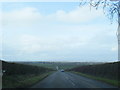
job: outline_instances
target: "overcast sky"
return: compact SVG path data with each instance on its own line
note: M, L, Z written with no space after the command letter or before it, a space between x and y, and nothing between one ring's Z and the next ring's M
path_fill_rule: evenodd
M100 9L96 10L92 8L91 11L89 6L79 7L79 2L55 2L57 3L51 2L35 2L37 3L29 2L22 2L17 3L10 2L12 3L3 3L0 7L2 9L0 13L2 21L2 23L0 27L2 28L2 42L0 42L3 46L2 47L2 56L0 56L0 58L5 60L8 61L78 61L82 62L89 61L99 61L97 62L104 61L117 61L117 39L116 34L117 26L117 22L114 21L112 25L109 19L104 15L102 9Z

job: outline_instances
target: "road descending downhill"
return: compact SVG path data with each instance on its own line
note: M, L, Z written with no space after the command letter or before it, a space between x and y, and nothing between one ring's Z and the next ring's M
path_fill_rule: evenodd
M31 87L34 88L118 88L113 86L112 86L102 82L95 80L94 80L81 76L68 72L65 72L57 71L38 83L35 85Z

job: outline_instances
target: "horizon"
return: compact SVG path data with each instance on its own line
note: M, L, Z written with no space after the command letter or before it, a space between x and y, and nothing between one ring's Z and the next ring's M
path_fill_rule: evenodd
M103 61L99 62L101 61L97 62L93 61L85 61L87 62L79 61L39 61L41 60L37 61L10 61L4 60L0 60L0 61L11 62L15 63L14 62L16 63L19 62L24 62L22 63L26 62L30 63L28 62L33 63L45 62L58 63L109 63L120 62L119 60L117 61L105 61L107 62Z

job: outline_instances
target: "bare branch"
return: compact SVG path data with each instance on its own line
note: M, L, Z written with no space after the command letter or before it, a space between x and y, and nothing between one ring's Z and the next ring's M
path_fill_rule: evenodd
M92 7L96 7L94 8L98 9L98 7L103 7L103 13L107 15L110 19L112 21L113 20L115 13L117 16L120 8L120 6L118 4L119 1L115 1L103 0L89 0L89 2L87 2L88 0L87 1L83 0L82 1L80 4L80 6L87 3L88 4L90 5L90 9Z

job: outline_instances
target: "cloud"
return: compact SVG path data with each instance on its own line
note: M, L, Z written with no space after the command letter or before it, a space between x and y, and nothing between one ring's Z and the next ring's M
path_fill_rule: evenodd
M92 10L90 13L89 8L89 7L80 8L78 7L71 11L67 12L63 10L59 10L53 14L43 15L39 12L37 8L26 7L18 10L14 10L7 12L3 12L3 19L4 23L6 23L11 26L12 32L15 28L16 31L21 29L21 33L23 28L27 33L31 31L33 32L31 33L38 32L41 36L37 36L30 34L18 35L20 36L21 50L27 53L34 53L42 51L56 50L60 50L64 48L74 48L81 47L84 45L90 44L96 42L98 38L99 42L103 41L102 42L105 40L101 40L101 37L100 32L103 36L104 35L107 33L109 33L109 31L108 31L103 34L102 33L107 30L104 30L107 28L103 28L98 25L93 25L95 24L89 25L73 25L69 26L65 25L62 26L58 24L57 26L56 23L61 22L73 23L86 22L93 20L101 16L102 14L100 10ZM41 32L42 34L45 30L47 34L48 33L51 31L54 33L54 37L51 37L49 33L48 36L44 37L42 37ZM52 21L55 24L52 28L51 23ZM23 27L20 26L26 26L27 28L27 29ZM60 35L62 35L58 37L56 34ZM103 27L108 27L104 25L103 25ZM69 34L63 34L67 32ZM39 25L42 23L43 26ZM98 36L97 37L97 38L94 37ZM45 23L42 22L44 21ZM33 29L35 30L30 30ZM5 27L7 27L6 25ZM61 33L58 33L59 32Z
M115 46L110 49L113 51L118 51L118 46Z
M30 53L35 53L45 51L54 51L66 49L69 48L67 49L73 48L77 48L86 44L86 41L84 41L78 37L73 37L75 36L71 37L67 38L69 37L59 37L53 38L45 37L47 38L41 37L39 35L39 37L31 35L22 35L20 38L20 43L19 43L21 48L19 49L23 52Z
M81 8L79 7L78 7L74 9L71 11L67 12L63 10L59 10L54 13L46 15L43 15L39 12L37 8L31 7L26 7L21 9L17 9L7 12L2 12L3 22L6 25L12 24L15 25L29 25L27 26L38 23L42 22L40 23L46 22L44 23L51 22L59 22L74 23L78 23L89 22L96 19L96 18L100 18L103 14L101 9L99 10L92 9L90 12L90 8L86 6Z
M92 8L91 12L90 9L90 7L85 6L83 7L78 7L75 9L69 12L67 12L63 10L59 10L55 13L54 17L55 16L58 21L60 21L70 23L79 23L88 22L96 19L97 18L101 17L103 14L101 11L102 10L96 10Z
M58 59L59 57L62 59L61 55L62 56L67 55L65 56L69 58L67 59L75 59L74 57L78 57L76 59L79 59L83 53L85 54L89 54L88 59L91 54L103 54L109 51L110 51L111 47L115 45L115 43L114 38L110 38L115 36L112 29L111 30L112 25L106 25L106 23L102 22L99 26L97 22L92 22L96 19L100 19L99 20L103 18L101 10L93 10L89 11L89 7L79 8L78 7L68 12L64 10L59 10L51 14L47 14L43 15L37 8L29 7L28 7L16 10L12 10L8 12L2 12L3 19L4 39L5 42L7 42L3 44L11 46L9 48L13 49L15 50L6 50L3 55L7 55L9 57L6 58L10 58L9 56L14 57L18 58L19 57L25 59L23 58L33 59L36 57L40 59L42 58L43 59L48 58L50 59L54 57L54 59ZM116 47L112 47L112 51L116 51ZM57 54L55 57L55 53L59 53L58 57ZM86 24L82 25L86 22L91 24ZM29 54L30 58L27 58ZM95 57L98 58L99 55ZM83 23L82 24L78 24L81 23ZM9 51L8 55L7 53ZM13 52L15 53L10 53ZM68 55L66 54L69 53ZM87 58L82 58L85 59Z
M2 15L3 19L2 20L4 25L9 25L20 26L18 25L23 26L27 25L28 26L36 22L36 21L40 21L43 17L37 10L36 8L28 7L24 8L18 10L14 10L7 12L2 12Z

